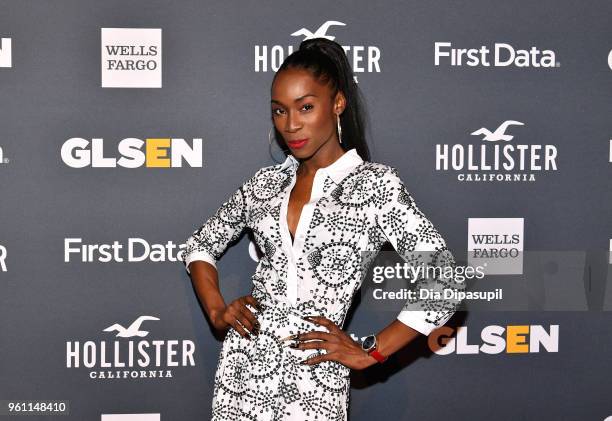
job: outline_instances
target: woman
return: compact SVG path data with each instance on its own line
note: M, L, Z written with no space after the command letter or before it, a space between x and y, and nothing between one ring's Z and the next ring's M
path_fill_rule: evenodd
M197 294L215 329L229 329L222 348L215 377L212 419L217 420L346 420L348 415L350 369L362 369L382 361L421 334L427 335L451 316L452 310L406 308L383 330L359 344L341 329L353 297L361 285L361 251L377 252L385 242L390 242L401 255L405 256L415 251L431 251L435 262L454 263L444 241L426 217L420 212L394 169L382 164L369 162L358 88L342 47L335 42L318 38L302 42L299 49L287 58L275 75L271 90L271 110L275 131L291 152L282 164L262 168L242 186L188 239L184 260L195 286ZM237 238L245 227L250 228L263 255L252 278L252 293L226 304L219 290L216 262L229 243Z

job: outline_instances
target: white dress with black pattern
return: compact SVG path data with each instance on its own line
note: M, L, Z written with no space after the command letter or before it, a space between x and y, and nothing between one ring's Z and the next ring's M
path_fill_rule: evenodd
M350 387L349 368L337 362L324 362L310 366L298 364L301 360L325 351L285 348L280 339L298 332L327 329L302 319L306 315L322 315L342 327L353 298L361 285L361 251L378 251L387 241L402 255L413 250L431 251L452 263L452 257L439 233L417 207L394 168L382 164L364 161L353 148L329 166L318 170L313 183L310 201L304 205L293 242L286 221L289 196L296 179L297 160L290 154L284 163L263 168L247 181L188 239L184 257L185 266L196 260L206 261L214 265L229 243L239 237L244 228L250 228L262 255L252 279L252 294L262 305L263 311L253 310L261 326L259 335L253 335L251 340L243 338L233 329L229 330L221 350L215 378L212 417L213 421L248 420L342 421L347 419ZM396 318L426 335L447 321L453 311L424 309L420 311L404 310Z

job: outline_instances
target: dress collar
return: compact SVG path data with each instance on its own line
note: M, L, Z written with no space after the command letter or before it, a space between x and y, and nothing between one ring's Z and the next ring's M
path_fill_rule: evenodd
M363 160L354 147L352 148L331 164L318 170L328 175L335 183L339 183L344 178L357 166L363 162ZM295 172L299 164L299 162L293 155L289 154L283 163L280 168L281 171L290 167Z

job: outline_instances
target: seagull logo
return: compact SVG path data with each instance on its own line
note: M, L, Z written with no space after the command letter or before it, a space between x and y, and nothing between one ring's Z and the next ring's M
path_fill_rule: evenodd
M136 336L143 337L148 336L149 332L144 330L140 330L141 323L146 320L160 320L159 318L152 316L140 316L127 328L117 323L110 326L103 330L105 332L110 332L117 331L116 337L121 337L128 338Z
M505 133L508 127L512 125L524 125L524 123L517 121L510 120L506 120L493 132L483 127L471 133L471 135L483 135L483 141L499 141L501 140L506 141L510 141L514 136L506 134Z
M327 21L321 25L314 33L306 28L302 28L299 30L291 34L291 36L304 36L303 41L306 40L316 38L325 38L333 41L335 38L335 36L327 35L326 34L328 30L331 26L346 26L346 24L338 21Z

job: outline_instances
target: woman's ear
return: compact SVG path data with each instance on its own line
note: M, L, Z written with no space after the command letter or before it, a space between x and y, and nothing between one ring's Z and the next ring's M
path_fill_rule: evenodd
M338 92L335 97L334 102L334 113L340 115L344 110L346 106L346 99L344 95L341 91L338 91Z

